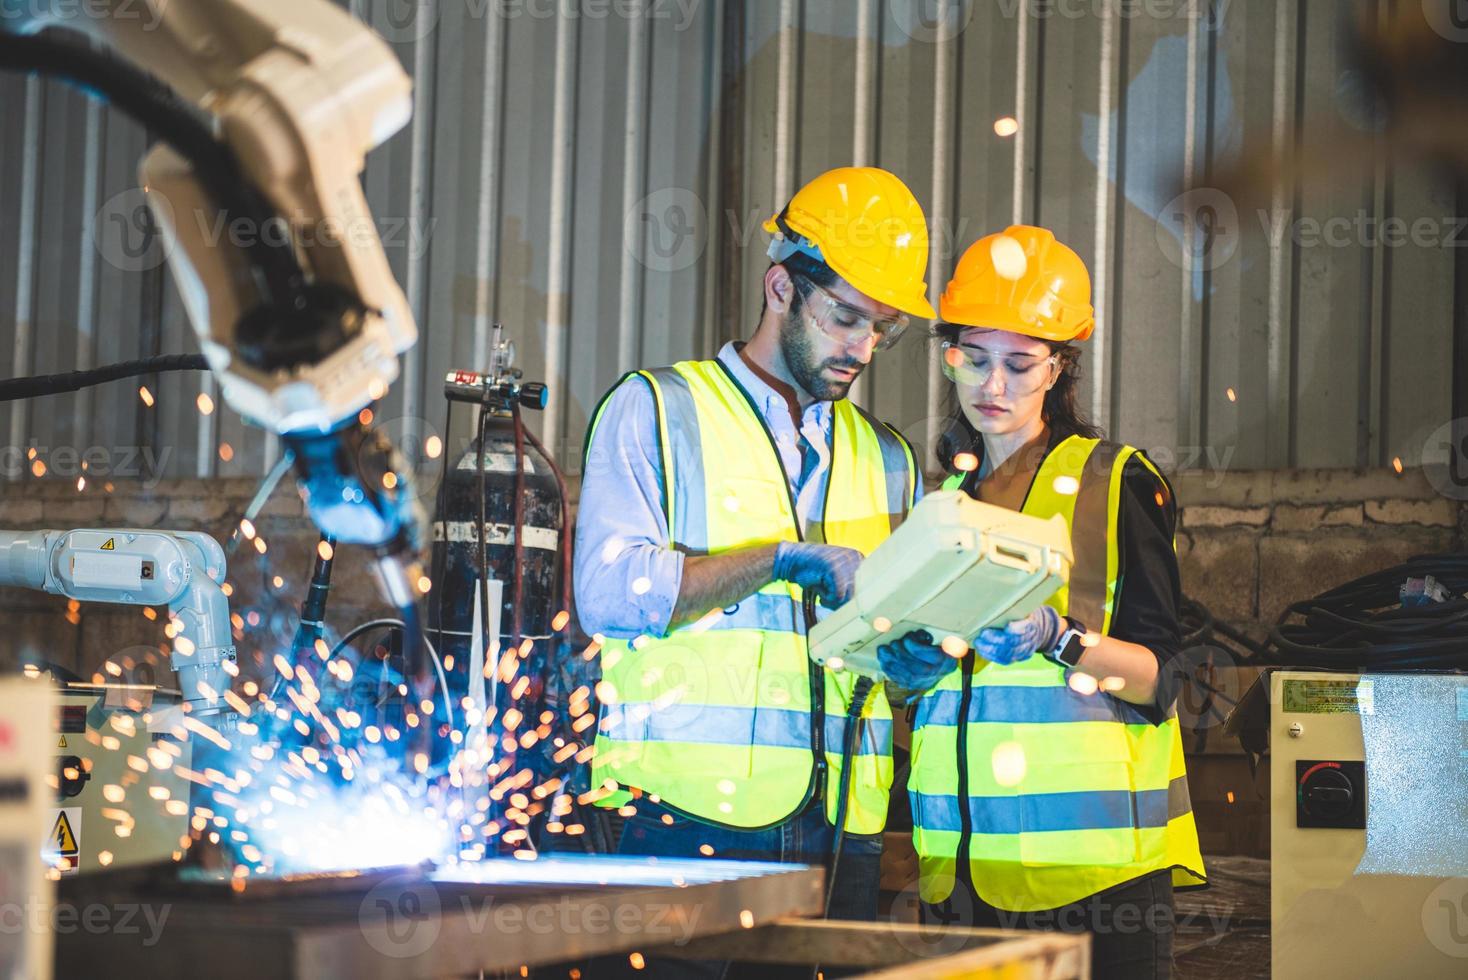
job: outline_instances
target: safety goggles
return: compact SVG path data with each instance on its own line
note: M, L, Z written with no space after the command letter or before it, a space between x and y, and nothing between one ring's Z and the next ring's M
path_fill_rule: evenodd
M842 302L814 283L798 279L796 284L803 284L802 295L813 322L820 332L843 347L859 346L875 336L874 350L887 350L896 343L909 324L909 318L905 313L892 317L879 317Z
M1005 391L1020 396L1032 394L1053 380L1058 364L1058 357L1055 353L1045 356L991 351L981 347L946 341L942 345L942 361L944 374L955 383L971 387L981 387L988 383L997 368L1003 366Z

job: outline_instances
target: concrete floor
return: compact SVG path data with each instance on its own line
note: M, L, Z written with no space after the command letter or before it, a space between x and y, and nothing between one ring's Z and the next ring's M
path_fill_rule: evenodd
M1264 859L1244 857L1205 857L1210 888L1176 894L1177 930L1175 945L1175 976L1181 980L1241 980L1270 977L1270 893L1269 862Z

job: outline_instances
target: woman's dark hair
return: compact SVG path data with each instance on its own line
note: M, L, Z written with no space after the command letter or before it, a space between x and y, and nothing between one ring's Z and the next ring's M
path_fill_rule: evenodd
M1042 417L1051 430L1054 440L1074 435L1086 438L1099 438L1104 436L1103 430L1084 417L1079 407L1078 388L1082 350L1078 347L1065 342L1044 341L1058 358L1060 372L1055 384L1044 396ZM970 424L958 402L956 393L951 387L946 400L949 417L936 448L937 459L947 473L958 472L953 464L954 457L961 452L972 452L982 464L984 448L980 433ZM954 324L940 323L934 328L939 341L955 342L963 327Z

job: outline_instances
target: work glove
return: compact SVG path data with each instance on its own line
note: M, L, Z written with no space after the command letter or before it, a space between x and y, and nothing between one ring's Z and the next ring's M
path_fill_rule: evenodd
M878 663L884 675L896 687L916 695L927 691L940 682L947 673L957 667L959 660L950 656L934 643L931 634L922 630L914 630L895 641L878 646Z
M1026 660L1038 651L1048 651L1055 646L1064 630L1063 618L1050 606L1042 605L1027 617L1012 621L1003 628L990 627L981 631L973 643L978 655L996 664L1010 664Z
M831 545L802 542L781 542L777 547L774 559L773 579L798 584L803 590L817 592L823 605L833 610L844 604L851 598L856 570L863 558L862 554L854 549Z

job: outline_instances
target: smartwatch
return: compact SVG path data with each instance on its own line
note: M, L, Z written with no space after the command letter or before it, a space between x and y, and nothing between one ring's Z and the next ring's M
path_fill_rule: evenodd
M1082 642L1088 631L1085 625L1071 617L1066 617L1068 627L1061 635L1054 648L1044 653L1045 658L1064 667L1073 668L1077 666L1085 648Z

